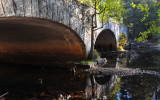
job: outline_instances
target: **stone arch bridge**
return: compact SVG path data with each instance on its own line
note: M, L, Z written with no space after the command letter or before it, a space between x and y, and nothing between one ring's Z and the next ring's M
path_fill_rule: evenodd
M0 59L6 61L8 60L13 61L23 60L27 61L32 59L32 61L43 61L63 60L79 60L86 59L90 51L91 47L91 15L93 14L94 10L82 4L75 0L0 0L0 50L1 54ZM105 40L114 38L117 41L113 41L117 44L118 42L119 34L123 29L121 26L114 23L107 23L104 28L95 32L95 36L94 40L96 41L96 37L98 42L99 38L103 40L98 43L103 42L105 45ZM104 37L107 39L102 39L104 34ZM126 31L124 29L124 34Z
M121 24L117 23L115 23L113 19L109 19L109 22L105 23L103 27L103 28L100 29L95 32L94 37L94 42L95 46L94 44L95 49L99 50L100 52L107 51L116 51L117 48L119 44L119 40L120 36L122 33L126 35L126 39L128 36L128 32L127 27ZM100 22L98 20L98 27L101 27L102 26Z

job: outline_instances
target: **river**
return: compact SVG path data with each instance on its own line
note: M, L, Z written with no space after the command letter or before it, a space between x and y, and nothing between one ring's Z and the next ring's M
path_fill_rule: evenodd
M127 53L123 53L117 56L111 56L103 55L103 57L107 58L107 63L100 67L101 70L95 73L90 71L86 71L85 69L70 68L69 66L60 67L56 66L28 66L20 65L0 64L0 100L93 100L91 99L98 100L159 100L160 98L160 52L156 47L155 49L149 50L135 51L133 50ZM83 65L80 66L83 67Z

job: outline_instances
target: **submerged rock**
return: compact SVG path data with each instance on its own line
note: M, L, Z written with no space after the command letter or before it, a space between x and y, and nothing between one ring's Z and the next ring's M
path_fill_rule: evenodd
M98 65L101 66L106 64L107 62L106 58L100 58L98 61Z

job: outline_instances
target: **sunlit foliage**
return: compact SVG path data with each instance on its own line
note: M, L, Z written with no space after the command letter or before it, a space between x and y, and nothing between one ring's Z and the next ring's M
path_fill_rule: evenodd
M119 41L119 46L122 46L123 47L128 45L127 40L127 38L125 34L123 33L121 33Z
M122 48L128 45L128 44L126 35L123 33L121 33L119 40L119 45L118 50L123 50L121 51L125 50Z
M81 2L85 4L94 8L96 8L98 14L99 12L99 20L104 22L104 23L108 21L109 18L111 18L118 22L118 21L122 24L124 24L128 26L129 30L129 38L133 38L132 39L136 38L135 40L139 42L142 41L146 41L149 39L156 40L160 39L160 2L155 2L155 0L78 0Z
M143 41L147 41L148 37L148 33L149 35L151 32L152 36L153 36L158 39L160 37L158 37L160 33L160 1L159 3L155 3L149 6L148 6L147 2L146 4L141 4L140 2L137 6L136 4L132 2L131 4L133 8L135 8L139 10L139 13L144 13L143 16L140 20L141 22L145 22L144 24L146 25L147 29L145 30L141 30L140 34L139 32L140 37L135 39L135 40L139 42Z
M85 4L94 7L92 8L96 8L97 12L97 13L101 13L99 15L99 20L103 21L102 20L104 21L102 22L107 22L109 18L112 18L117 21L121 21L121 23L123 19L122 16L125 12L125 10L123 4L123 0L78 0L81 2Z

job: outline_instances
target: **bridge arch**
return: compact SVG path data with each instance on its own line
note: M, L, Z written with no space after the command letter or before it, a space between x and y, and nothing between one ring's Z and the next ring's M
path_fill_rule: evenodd
M10 56L10 59L22 60L26 59L30 60L31 57L33 59L31 60L43 61L47 60L48 62L49 58L51 61L56 60L62 60L60 59L67 60L81 60L86 58L86 49L85 45L83 41L80 37L75 31L63 24L45 19L40 18L18 17L3 17L5 18L0 18L0 52L6 53L14 56ZM19 55L17 56L14 55Z
M99 33L99 34L96 39L94 48L98 51L101 52L112 51L116 51L117 45L117 43L115 35L110 29L105 29L103 30Z
M86 5L82 4L76 0L2 0L0 3L0 26L4 28L1 29L2 30L0 34L3 37L0 37L0 51L4 53L5 52L20 52L17 54L24 53L28 55L24 57L27 59L31 57L27 57L32 53L38 55L39 55L34 59L40 62L42 60L37 60L37 59L41 58L38 56L45 56L43 60L42 59L43 62L45 58L47 62L48 60L47 58L51 59L51 61L59 56L63 57L62 59L84 60L88 55L90 51L91 23L91 14L92 16L94 10ZM2 42L7 35L2 33L7 31L10 36L3 42ZM14 34L18 34L15 36L19 37L19 44L18 42L13 35ZM12 44L17 43L17 45L9 45L8 40ZM8 28L15 32L12 34L13 33L6 28ZM35 33L39 34L38 37L34 34L30 33ZM30 38L30 43L27 39L29 40L30 35L34 35ZM31 44L31 40L35 42L36 43ZM24 36L21 35L25 33L28 33L29 35L25 34ZM21 59L21 56L19 54L18 59ZM45 55L50 56L54 56L52 57L46 57ZM55 45L53 50L52 44L53 45ZM55 33L61 33L56 35ZM10 56L11 58L15 58L14 56L12 57ZM46 33L45 35L42 33ZM17 19L15 20L12 19ZM15 29L12 28L14 27ZM39 40L40 42L37 41Z

